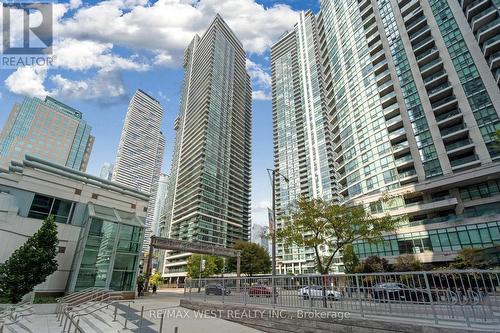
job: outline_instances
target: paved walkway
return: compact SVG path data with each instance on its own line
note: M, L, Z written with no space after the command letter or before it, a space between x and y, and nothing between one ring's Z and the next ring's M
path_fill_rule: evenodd
M163 290L159 290L157 295L148 295L135 300L132 306L135 310L135 314L140 314L141 308L144 305L144 327L148 327L153 330L143 331L144 332L158 332L162 314L165 316L163 327L163 333L174 333L175 327L178 327L178 333L260 333L260 331L241 325L211 316L192 312L194 311L179 307L179 302L183 295L183 289L167 289Z

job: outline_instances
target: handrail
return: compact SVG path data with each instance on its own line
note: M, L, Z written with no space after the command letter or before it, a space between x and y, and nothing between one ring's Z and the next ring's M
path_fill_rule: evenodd
M61 305L58 310L57 317L58 320L62 322L62 315L65 311L67 308L71 307L71 308L80 304L75 302L79 301L83 301L81 302L84 303L97 300L100 296L101 298L108 293L112 291L106 290L100 290L98 291L87 294L81 296L85 296L90 298L84 300L84 297L80 297L69 302L65 303L61 303Z
M90 302L87 304L83 304L76 306L68 311L69 312L77 312L82 311L86 309L95 305L95 303L94 302ZM103 303L109 300L114 299L123 299L123 296L116 295L116 296L111 295L107 295L106 297L101 300L98 300L97 303ZM79 306L84 305L86 306L81 307Z
M102 290L105 288L97 287L90 287L85 289L84 289L77 292L74 292L70 294L60 297L56 298L57 303L58 302L63 301L82 294L86 293L90 291L97 290Z
M79 323L80 317L84 316L89 315L95 312L103 309L109 307L109 305L115 304L119 304L121 302L125 302L134 303L134 301L132 300L116 300L118 301L113 301L108 303L89 312L76 314L74 312L69 318L69 313L65 313L66 317L65 323L64 325L63 332L67 331L66 330L66 326L67 320L68 318L70 321L68 332L70 332L71 328L71 327L74 323L75 327L75 332L81 332L79 325ZM74 322L75 318L79 318L78 319L75 324Z
M67 295L57 299L56 313L59 313L60 308L62 304L81 298L81 296L86 295L90 295L94 293L105 289L98 287L90 287L92 288L87 288L81 291Z

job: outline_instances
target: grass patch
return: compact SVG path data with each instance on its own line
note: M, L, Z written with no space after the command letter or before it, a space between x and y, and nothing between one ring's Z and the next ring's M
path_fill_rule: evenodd
M35 295L33 302L33 304L49 304L56 303L56 297L54 296L49 296Z
M3 296L0 295L0 304L9 304L11 303L9 299L7 297Z

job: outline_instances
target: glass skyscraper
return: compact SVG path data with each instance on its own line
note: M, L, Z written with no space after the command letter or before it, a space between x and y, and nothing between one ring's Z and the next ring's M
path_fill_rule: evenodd
M7 168L11 160L22 161L27 154L46 159L55 163L81 171L86 170L95 137L90 135L92 129L83 118L81 112L50 97L46 97L44 101L37 98L26 97L21 104L15 104L0 135L0 168Z
M291 205L302 196L337 200L333 169L333 152L323 85L315 16L310 12L300 14L299 21L292 30L282 37L272 48L272 83L275 169L288 178L289 182L277 177L276 201L277 217L288 213ZM283 274L290 273L314 273L315 259L313 249L305 249L284 244L277 244L278 272ZM281 220L277 219L277 227L281 227Z
M165 138L161 131L160 127L163 114L163 109L159 101L158 101L140 89L135 93L130 102L122 131L115 164L113 170L112 181L125 185L150 194L150 201L147 210L146 224L143 247L144 253L149 253L149 247L155 208L155 202L159 179L162 165L165 146Z
M397 255L411 253L416 255L424 262L443 262L453 259L459 249L471 247L488 247L499 243L500 153L492 141L494 132L500 128L500 91L498 87L498 54L500 47L498 36L499 1L412 0L344 1L324 0L316 20L318 28L317 38L321 57L324 93L331 132L335 175L340 202L344 204L363 204L373 214L405 215L406 219L395 234L388 234L382 244L370 244L360 241L355 244L355 250L361 258L371 255L386 256L390 261Z
M185 52L184 63L185 74L179 115L175 123L176 140L170 175L164 226L164 234L172 238L230 247L238 240L249 240L250 228L251 115L251 93L250 78L246 71L246 55L241 43L218 14L201 37L195 36ZM167 259L167 276L174 271L182 276L187 255L170 253Z

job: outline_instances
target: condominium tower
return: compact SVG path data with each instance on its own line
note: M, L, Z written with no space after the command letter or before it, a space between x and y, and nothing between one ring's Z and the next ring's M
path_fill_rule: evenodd
M176 139L170 177L166 208L165 233L173 238L228 247L232 247L236 240L249 240L250 228L251 116L251 93L250 78L246 71L246 55L241 43L218 14L201 37L195 36L185 52L184 63L185 74L179 115L175 123ZM185 276L184 267L188 254L171 253L166 257L167 277Z
M151 234L151 228L153 220L155 208L155 200L163 159L165 144L165 139L160 129L161 122L163 113L163 109L159 102L141 90L137 90L130 102L122 131L112 178L115 182L132 187L140 191L149 193L150 197L145 224L145 235L143 251L148 254Z
M316 17L318 50L321 57L322 81L332 137L334 168L340 202L346 204L364 204L372 214L404 215L407 221L393 234L387 234L382 244L371 244L361 241L355 243L355 250L361 258L373 255L385 256L390 260L401 254L416 254L422 262L445 262L454 258L459 249L471 247L481 248L497 245L500 241L499 223L500 219L500 153L493 143L494 132L500 128L500 91L498 85L499 20L498 1L412 0L347 0L324 0Z
M285 34L272 48L272 84L275 169L288 178L288 183L282 178L277 178L276 200L277 216L287 214L294 202L302 196L332 200L336 199L333 166L333 155L327 110L324 93L317 35L317 26L315 17L311 11L300 14L299 19L293 30ZM278 263L277 268L278 273L313 273L315 265L314 250L278 243L277 248ZM281 220L277 219L277 228L281 227Z
M44 101L37 98L26 97L21 104L15 104L0 135L0 168L6 169L12 160L23 161L26 154L32 155L80 171L86 171L88 162L93 145L94 137L90 135L92 129L83 118L81 112L50 97L46 97Z

